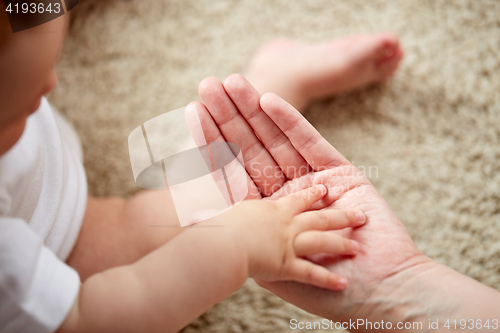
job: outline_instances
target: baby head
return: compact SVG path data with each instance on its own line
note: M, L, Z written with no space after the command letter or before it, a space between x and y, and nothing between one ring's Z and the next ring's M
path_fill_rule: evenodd
M61 50L66 31L68 14L60 17L36 27L15 33L11 29L8 18L3 6L0 6L0 156L9 150L19 139L23 132L27 117L38 109L42 97L53 89L56 83L56 77L54 71L54 67Z

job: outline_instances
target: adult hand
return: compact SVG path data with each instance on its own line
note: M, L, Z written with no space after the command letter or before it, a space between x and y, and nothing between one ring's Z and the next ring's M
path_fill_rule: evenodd
M311 124L293 107L273 93L261 96L241 75L231 75L222 83L215 78L207 78L200 83L199 91L203 104L198 102L193 103L202 122L207 142L224 141L236 143L242 150L245 167L251 187L248 198L268 197L272 200L314 184L322 184L328 187L328 194L314 209L333 208L347 210L360 210L366 215L367 221L364 227L342 230L342 236L358 241L360 248L358 255L352 258L336 258L318 257L310 259L324 263L331 271L348 278L348 288L342 292L335 292L293 282L259 283L284 299L310 312L335 320L348 320L353 318L401 320L427 315L422 307L422 288L428 288L427 302L434 297L430 284L421 285L417 277L426 275L426 284L434 275L450 276L477 291L480 284L438 264L424 255L417 249L403 225L386 202L362 173L358 170L321 136ZM480 289L487 294L491 289ZM414 317L408 318L407 311Z

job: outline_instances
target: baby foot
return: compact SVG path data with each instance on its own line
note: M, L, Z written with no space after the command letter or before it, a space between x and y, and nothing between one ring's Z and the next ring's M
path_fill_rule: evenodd
M246 76L261 94L268 92L274 92L286 100L300 111L309 103L315 99L323 98L333 94L348 91L381 81L391 76L395 71L403 55L398 39L395 35L388 33L379 34L354 36L338 40L317 44L309 44L287 39L274 41L261 47L252 58Z

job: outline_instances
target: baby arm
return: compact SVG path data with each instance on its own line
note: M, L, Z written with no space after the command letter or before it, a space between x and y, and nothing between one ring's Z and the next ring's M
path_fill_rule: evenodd
M336 234L323 231L361 226L364 222L364 215L353 212L330 210L302 212L326 194L326 187L318 185L273 202L265 201L247 201L223 214L188 229L170 242L131 265L114 268L92 276L82 285L79 296L59 332L170 332L177 331L215 304L235 292L249 276L257 279L269 281L294 280L334 290L340 290L346 287L346 281L328 270L302 258L308 255L323 252L341 255L355 255L357 244Z

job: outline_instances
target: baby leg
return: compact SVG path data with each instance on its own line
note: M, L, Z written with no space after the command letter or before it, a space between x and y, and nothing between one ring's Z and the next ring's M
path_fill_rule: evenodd
M278 40L265 45L258 50L251 60L246 77L259 93L273 92L287 101L300 111L309 103L315 99L327 97L337 93L344 92L384 80L393 74L403 56L397 36L387 33L355 36L314 44L303 43L293 40Z

